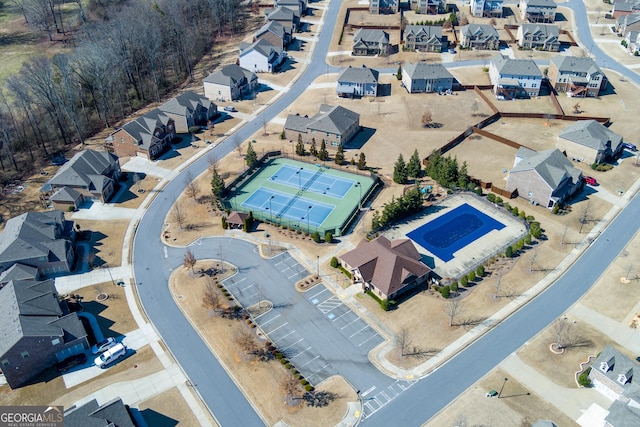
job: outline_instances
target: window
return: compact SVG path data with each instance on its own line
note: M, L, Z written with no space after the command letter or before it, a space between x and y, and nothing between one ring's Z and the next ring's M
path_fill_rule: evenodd
M56 338L51 341L52 345L56 345L60 344L61 341L60 338Z
M9 366L9 363L8 359L5 359L1 361L2 367L6 368L7 367Z
M29 358L29 354L28 351L25 351L21 353L21 355L23 359L27 359Z

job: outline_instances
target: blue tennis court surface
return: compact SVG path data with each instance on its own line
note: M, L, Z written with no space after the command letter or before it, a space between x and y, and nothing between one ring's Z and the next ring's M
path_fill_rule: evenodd
M408 237L442 260L447 262L454 258L453 254L457 251L493 230L502 230L505 225L465 203L454 209L427 223L407 234Z
M279 168L277 172L272 175L270 179L271 181L294 187L300 190L322 194L337 198L342 198L349 190L354 185L355 181L334 176L323 174L324 170L321 166L316 169L307 169L302 167L298 168L285 164Z
M246 208L262 212L274 221L283 218L302 224L306 222L311 226L318 227L323 223L333 210L335 206L330 205L296 196L282 193L272 190L260 187L243 202L242 206Z

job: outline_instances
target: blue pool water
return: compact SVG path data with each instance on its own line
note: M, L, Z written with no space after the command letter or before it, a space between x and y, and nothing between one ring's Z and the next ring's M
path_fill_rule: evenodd
M493 230L502 230L505 225L465 203L445 214L427 223L407 234L408 237L442 260L447 262L454 258L454 253Z

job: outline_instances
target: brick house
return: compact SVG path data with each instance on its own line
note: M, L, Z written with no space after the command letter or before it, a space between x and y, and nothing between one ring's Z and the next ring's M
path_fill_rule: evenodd
M354 35L354 39L352 53L355 56L374 56L376 55L385 56L390 53L390 49L389 34L382 30L360 28Z
M391 241L382 235L370 241L364 240L354 249L338 257L340 263L344 268L352 273L352 279L354 283L360 283L364 291L370 290L380 299L393 299L402 294L421 285L428 283L430 277L431 269L421 261L421 256L410 239L400 239Z
M490 80L493 86L494 93L498 99L508 99L532 97L538 97L542 81L542 73L534 61L530 59L512 59L502 54L498 54L490 61L489 73Z
M593 59L588 57L560 56L555 56L550 62L547 77L552 87L558 92L565 93L569 96L574 97L594 97L599 96L600 92L606 90L608 83L607 77Z
M348 97L377 96L378 88L378 71L369 68L363 65L362 67L348 67L343 70L338 77L336 92L339 97Z
M53 279L38 282L30 280L22 281L10 281L0 291L0 311L2 318L0 322L0 367L9 385L13 388L20 387L44 370L72 355L81 353L89 347L86 330L76 313L70 313L65 301L59 300Z
M560 48L559 35L559 27L555 25L535 24L522 24L518 29L516 39L518 46L523 49L547 51L554 52L558 52Z
M460 47L483 50L495 50L499 49L500 42L497 30L491 24L469 24L460 28Z
M291 28L284 27L283 25L276 21L269 21L256 31L253 41L266 40L275 46L283 50L285 50L293 40Z
M533 23L537 23L541 22L546 23L551 23L555 21L555 18L557 7L556 3L552 0L520 0L518 6L520 10L521 19Z
M169 149L172 141L176 138L175 121L162 111L156 108L140 117L123 125L123 126L111 133L105 142L119 157L139 156L153 160Z
M407 25L404 32L404 46L405 50L414 50L422 52L436 52L440 53L448 48L448 41L447 37L442 35L442 26L416 25Z
M291 141L297 141L299 135L303 142L309 144L314 140L320 143L321 140L325 140L327 147L331 146L336 147L340 144L344 144L354 137L360 129L359 120L360 115L341 106L334 106L322 104L317 114L310 118L305 116L295 115L288 115L284 126L285 138Z
M615 0L613 3L612 15L614 19L616 19L623 16L640 12L640 0Z
M204 96L191 91L186 91L163 104L158 108L174 121L175 129L176 133L188 133L190 127L197 126L206 125L208 121L216 117L218 114L217 106L210 100Z
M517 151L513 167L507 176L506 189L510 191L517 190L518 196L545 207L552 208L557 204L563 203L583 188L582 174L579 169L575 168L567 158L560 151L556 149L537 152L521 146Z
M402 82L407 91L410 93L440 92L452 90L454 78L452 74L441 64L428 64L424 62L418 62L414 63L408 62L402 66Z
M594 120L581 120L567 127L558 135L557 148L565 153L567 157L591 164L603 162L620 155L624 149L622 136L612 131L602 124Z

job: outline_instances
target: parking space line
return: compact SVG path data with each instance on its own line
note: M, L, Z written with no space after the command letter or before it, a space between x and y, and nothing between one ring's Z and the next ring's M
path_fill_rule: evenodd
M333 320L335 321L348 314L353 313L351 310L347 310L347 311L334 319ZM357 318L357 315L356 316Z
M366 325L365 326L353 334L348 337L351 338L356 335L358 334L369 327L370 326Z
M297 272L292 275L287 277L287 279L290 279L300 274L301 273Z
M310 345L309 347L293 356L291 357L297 357L306 352L312 348Z
M373 335L361 343L357 345L360 346L361 346L370 340L374 338L379 335L376 333L373 334Z
M266 332L267 334L271 334L278 330L279 329L287 325L288 323L289 322L285 322L285 323L277 327L271 331L270 332Z
M300 366L301 368L304 367L310 363L314 361L320 357L321 356L317 355L312 359L310 360L306 363Z
M321 371L327 367L328 367L331 365L327 363L327 364L324 365L324 366L317 370L313 371L312 375L313 374L316 374Z
M279 338L278 341L282 341L283 340L290 335L296 332L295 328L294 330L293 330L287 334L282 337Z
M263 327L274 320L281 316L282 315L278 314L277 315L261 324L259 325L262 327Z
M329 290L326 288L323 289L315 294L310 296L308 299L312 299L325 292Z
M240 289L240 291L245 291L245 290L253 288L256 285L252 284L244 288Z
M230 280L230 284L232 285L236 285L247 279L248 278L244 277L242 278L238 279L240 280L235 281L232 279Z
M356 316L356 318L352 321L347 324L341 328L342 330L349 326L353 323L359 320L360 320L360 318Z
M301 342L302 340L303 342L303 338L300 338L299 340L292 344L282 349L281 351L285 351L297 344Z

